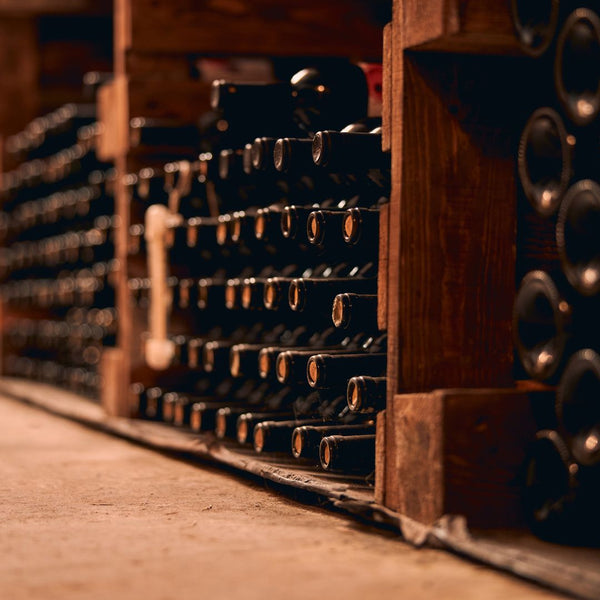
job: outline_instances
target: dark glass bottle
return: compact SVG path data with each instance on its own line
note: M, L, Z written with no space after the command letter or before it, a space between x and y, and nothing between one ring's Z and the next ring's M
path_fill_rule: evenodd
M529 54L533 56L541 56L551 44L556 34L560 11L560 0L551 0L541 3L533 3L527 0L512 0L511 4L513 24L517 38L522 48Z
M333 65L323 65L318 68L306 68L296 73L288 83L256 84L233 83L221 80L213 82L211 101L212 109L219 109L230 122L247 124L245 129L253 129L249 126L255 124L256 135L269 135L287 130L294 124L310 134L325 128L339 128L366 115L368 100L368 88L364 72L360 67L341 61Z
M347 209L344 215L342 225L342 235L345 242L352 246L360 246L361 251L370 249L373 252L378 252L379 238L379 227L380 213L379 209L355 208Z
M316 354L310 357L307 364L307 379L310 386L314 388L329 388L347 384L349 373L361 373L371 376L383 376L386 370L387 354L375 352L371 353L359 353L334 355L329 353Z
M518 170L520 181L526 196L536 212L546 218L555 213L572 177L572 159L575 137L567 131L559 114L551 108L544 107L537 110L530 116L521 136L518 153Z
M343 293L335 296L332 309L332 320L335 326L344 329L350 329L365 331L378 331L377 314L377 294L359 294Z
M320 443L319 454L321 467L326 471L336 471L366 473L372 472L375 467L375 435L332 435L323 438Z
M300 420L294 419L286 421L273 421L275 420L262 421L256 424L253 433L253 444L256 452L266 452L275 451L290 452L290 445L291 435L294 429L299 426L320 424L319 420L311 419Z
M266 421L268 420L273 422L282 421L288 421L294 417L293 413L289 412L272 413L264 412L244 412L238 416L236 426L236 437L239 444L248 444L253 442L253 437L254 429L259 422Z
M390 154L382 151L382 143L381 128L378 127L369 132L323 130L316 133L312 142L312 157L315 164L332 172L347 172L352 173L364 171L370 169L390 169Z
M375 294L377 290L377 278L365 277L332 277L330 278L296 278L289 284L288 299L291 309L298 312L311 311L325 311L329 313L335 296L342 293Z
M556 431L543 430L536 433L536 438L528 450L525 462L524 501L524 510L527 521L535 534L543 538L558 541L567 541L576 537L577 521L576 501L578 484L578 466L573 460L563 440Z
M370 413L385 409L386 401L387 379L383 377L355 376L348 379L347 392L347 403L350 411L361 413Z
M570 284L581 294L585 296L593 296L600 292L600 238L597 234L600 230L600 187L597 183L590 180L582 180L570 187L561 205L556 228L556 242L563 270Z
M373 421L368 421L363 423L331 425L307 426L298 427L293 430L291 438L292 453L295 458L302 458L319 459L319 451L321 440L325 437L333 435L370 435L375 433L375 425Z
M513 333L516 349L525 371L533 378L539 380L549 380L554 376L563 360L567 341L571 333L571 318L572 308L560 295L553 281L547 273L540 271L534 271L527 274L523 279L516 296L513 313Z
M555 86L559 98L571 120L581 126L587 125L596 119L600 108L600 19L597 13L586 8L577 8L567 19L559 34L555 62Z
M578 463L587 466L597 465L600 461L600 404L598 400L600 396L600 356L594 351L590 349L584 349L574 354L569 360L562 375L557 389L556 400L556 411L559 422L567 435L572 454Z

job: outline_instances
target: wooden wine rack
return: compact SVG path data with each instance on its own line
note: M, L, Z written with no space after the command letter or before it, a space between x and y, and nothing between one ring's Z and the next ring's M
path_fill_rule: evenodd
M515 80L530 72L531 60L523 55L513 34L509 0L394 0L391 22L383 29L381 19L391 3L362 0L290 0L191 3L185 0L114 0L114 81L100 90L97 109L104 128L97 150L101 158L113 161L120 175L144 166L129 146L129 117L139 116L193 120L208 107L209 85L192 77L194 60L202 56L339 56L359 60L380 60L384 63L383 145L392 155L392 195L381 217L378 322L388 333L388 398L386 410L378 416L374 501L387 514L402 514L401 523L419 522L439 541L457 551L589 598L598 582L588 568L582 585L558 577L534 561L525 567L510 562L520 547L514 541L500 547L472 544L446 527L448 515L463 515L474 528L523 528L518 477L527 444L536 433L535 403L545 390L514 379L511 319L515 290L517 199L515 156L518 123L533 105L505 102L508 89L516 96ZM121 178L116 189L118 279L117 306L120 317L118 347L106 351L103 358L103 406L109 422L130 416L128 385L140 375L151 376L139 353L139 336L146 326L134 309L127 281L139 268L127 256L131 196ZM136 439L146 439L121 422L115 429ZM578 559L553 550L556 563L573 563ZM422 527L414 528L411 540L421 542L428 537ZM548 548L540 543L531 555L542 556ZM0 109L0 126L7 124Z

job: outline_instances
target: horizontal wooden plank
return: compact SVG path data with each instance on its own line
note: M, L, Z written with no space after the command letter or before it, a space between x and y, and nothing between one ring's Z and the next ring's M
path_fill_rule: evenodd
M379 59L382 53L382 30L387 18L385 9L389 2L357 0L333 0L326 2L291 0L284 2L277 0L214 0L210 2L192 2L188 0L173 0L169 2L157 2L153 0L129 0L116 5L123 15L116 14L117 22L131 29L120 31L117 37L117 51L126 50L153 52L262 55L350 56L357 59Z
M55 14L89 14L93 15L102 14L110 14L112 10L112 0L0 0L0 14L16 15L23 16L31 16Z
M513 29L510 13L510 0L450 0L444 3L437 0L405 0L398 3L399 10L397 16L403 23L401 44L403 48L419 47L437 51L502 54L521 54Z

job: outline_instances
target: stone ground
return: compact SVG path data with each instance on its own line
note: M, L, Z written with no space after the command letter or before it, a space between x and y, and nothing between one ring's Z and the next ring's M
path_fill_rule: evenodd
M414 549L387 532L371 530L346 517L316 507L306 506L268 489L261 483L211 467L188 463L121 440L0 396L0 599L130 599L157 600L197 598L292 599L401 599L504 600L560 598L554 593L440 551Z

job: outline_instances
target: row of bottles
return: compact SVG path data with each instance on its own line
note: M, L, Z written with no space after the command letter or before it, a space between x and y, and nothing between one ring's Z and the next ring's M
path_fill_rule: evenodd
M544 407L538 420L539 431L529 450L525 471L525 509L533 530L542 537L575 543L594 543L593 512L600 496L600 410L596 407L600 385L600 333L597 316L600 300L600 248L597 241L600 230L600 189L596 165L600 156L598 144L598 113L600 109L600 19L591 4L565 1L534 7L524 2L513 2L517 31L521 41L532 55L541 56L536 63L543 70L548 59L549 81L553 78L555 97L544 98L546 104L533 112L522 132L517 161L520 184L517 232L517 271L520 281L514 305L513 330L517 359L516 375L518 379L530 378L542 383Z
M118 224L114 215L114 188L116 177L114 170L96 157L96 143L100 130L96 118L96 104L91 102L84 104L68 104L29 123L23 131L7 139L7 155L17 166L3 174L0 234L4 245L0 253L0 291L6 310L3 320L4 374L60 385L94 398L99 396L101 380L98 370L103 348L116 344L115 276L118 266L115 260L114 230ZM86 74L87 88L98 86L92 82L102 79L101 74Z
M153 304L160 293L152 276L154 245L151 215L158 204L167 208L165 237L168 271L164 286L167 295L168 321L166 344L172 349L167 369L130 387L138 415L164 421L199 432L212 432L226 443L251 445L257 453L275 452L331 470L366 475L374 470L375 416L385 403L386 335L376 326L379 207L389 199L389 156L381 151L380 119L368 116L369 85L362 68L342 61L333 69L303 69L287 83L255 84L214 81L212 88L212 112L201 119L198 155L145 168L126 177L131 199L130 256L148 257L148 269L128 281L137 309L148 310L149 330L142 341L148 359L158 328L153 326ZM178 137L163 132L163 141ZM156 138L157 147L169 146Z

